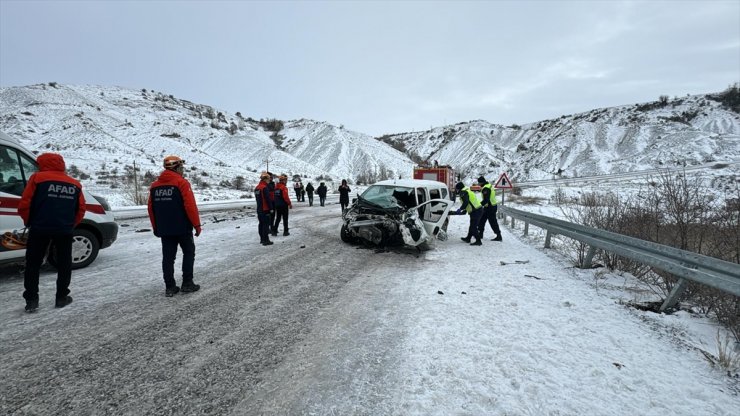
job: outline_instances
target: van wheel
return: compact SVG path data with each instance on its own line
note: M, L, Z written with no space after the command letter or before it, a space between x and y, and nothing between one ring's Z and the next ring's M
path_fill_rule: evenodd
M77 229L73 231L72 254L72 269L76 269L83 268L91 264L96 258L98 254L100 245L98 240L92 232L82 229ZM49 264L56 268L57 267L56 248L51 246L47 260Z

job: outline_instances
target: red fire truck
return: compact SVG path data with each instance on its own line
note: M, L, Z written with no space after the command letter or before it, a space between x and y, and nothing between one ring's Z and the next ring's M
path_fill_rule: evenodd
M455 176L454 169L448 165L427 166L420 165L418 166L414 166L413 171L413 178L416 179L433 180L446 184L450 192L450 194L454 199L455 191Z

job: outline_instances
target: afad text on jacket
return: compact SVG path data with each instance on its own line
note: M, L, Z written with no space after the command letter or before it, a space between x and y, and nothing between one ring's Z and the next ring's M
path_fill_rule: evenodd
M164 170L156 181L151 185L148 206L149 217L156 236L174 236L192 234L193 228L199 231L200 225L199 214L193 193L189 182L174 170Z
M80 223L85 213L85 201L80 182L65 174L65 163L61 155L52 153L44 153L37 158L40 170L31 176L19 202L18 211L26 226L34 230L50 233L72 234L75 226Z

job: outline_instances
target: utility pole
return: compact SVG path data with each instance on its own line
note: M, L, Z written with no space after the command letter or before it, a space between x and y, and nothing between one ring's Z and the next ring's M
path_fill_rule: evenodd
M138 184L137 173L136 163L134 159L133 163L134 189L135 194L134 198L137 205L141 205L141 201L140 192Z
M268 154L263 160L266 164L266 171L270 172L269 171L269 164L270 160L272 160Z

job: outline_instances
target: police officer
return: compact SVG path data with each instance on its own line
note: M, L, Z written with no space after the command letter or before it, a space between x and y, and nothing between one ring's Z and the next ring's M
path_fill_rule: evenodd
M201 233L201 226L198 210L190 184L183 176L185 161L177 156L168 156L164 158L164 170L156 181L151 185L148 203L148 212L155 236L161 239L163 256L162 263L163 276L166 288L165 295L170 298L181 291L186 293L198 291L201 286L194 283L193 278L195 247L193 236L193 228L197 238ZM182 250L183 254L182 269L182 285L179 289L174 278L174 264L176 257L178 244Z
M260 243L265 246L274 244L270 241L269 237L271 233L271 217L274 212L274 201L272 193L268 184L272 181L271 173L263 172L260 176L260 182L255 188L254 193L257 206L258 228L258 232L260 236Z
M18 212L29 231L25 259L24 285L25 289L23 296L26 301L25 311L30 312L37 311L39 301L38 288L40 267L51 242L56 250L57 269L56 294L55 308L63 308L72 302L69 289L71 277L73 230L81 221L85 213L85 201L80 182L66 175L64 159L60 154L45 153L38 156L39 171L33 174L29 179L18 206Z
M481 194L482 198L481 203L483 207L483 213L480 220L478 231L482 240L487 221L497 236L490 241L502 241L501 233L497 219L497 203L495 190L489 182L488 183L483 175L478 178L478 183L481 187Z
M470 220L468 233L466 237L461 237L462 240L467 243L478 246L482 245L481 239L478 231L478 227L483 211L480 203L472 191L461 182L458 182L455 187L461 200L461 207L457 210L456 215L462 215L465 211L470 215ZM471 237L475 237L475 242L471 242Z

